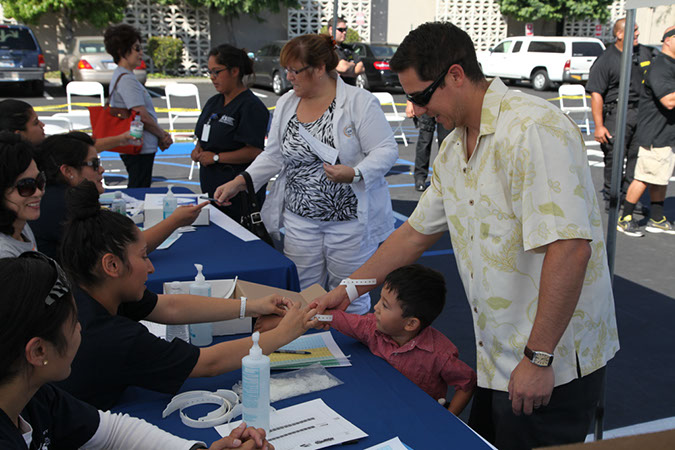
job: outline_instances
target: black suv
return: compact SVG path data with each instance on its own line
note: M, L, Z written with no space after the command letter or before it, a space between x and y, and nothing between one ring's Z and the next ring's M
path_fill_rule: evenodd
M21 25L0 25L0 83L21 83L30 89L33 95L42 96L44 91L45 60L40 46L32 31L29 27Z

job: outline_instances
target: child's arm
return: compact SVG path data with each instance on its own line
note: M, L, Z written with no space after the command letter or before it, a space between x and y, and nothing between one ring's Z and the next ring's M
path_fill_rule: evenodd
M356 339L367 344L373 335L375 323L372 319L372 314L362 315L346 313L340 310L328 310L323 313L326 314L333 314L333 320L329 322L330 326L343 334Z
M471 387L470 391L465 391L460 389L456 389L451 401L447 408L448 410L456 416L459 416L469 402L473 395L475 387Z

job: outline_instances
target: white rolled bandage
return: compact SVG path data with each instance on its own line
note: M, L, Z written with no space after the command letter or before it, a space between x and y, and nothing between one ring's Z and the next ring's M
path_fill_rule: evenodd
M345 285L348 297L350 302L353 302L359 295L356 286L361 285L376 285L378 281L374 278L368 279L355 279L347 278L341 281L340 285Z

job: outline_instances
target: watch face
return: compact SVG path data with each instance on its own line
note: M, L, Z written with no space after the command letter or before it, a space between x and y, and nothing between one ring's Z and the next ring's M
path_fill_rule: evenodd
M534 355L532 359L532 362L536 365L544 367L548 366L550 363L551 357L548 355L544 353L538 352L534 352Z

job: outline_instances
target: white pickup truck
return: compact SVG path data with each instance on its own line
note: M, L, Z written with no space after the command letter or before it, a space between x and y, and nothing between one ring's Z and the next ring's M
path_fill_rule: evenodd
M477 52L478 61L485 75L489 77L499 77L506 80L531 80L534 90L545 90L552 87L553 83L572 82L587 82L590 68L595 60L605 49L604 44L597 38L572 37L516 36L507 38L501 41L489 51Z

